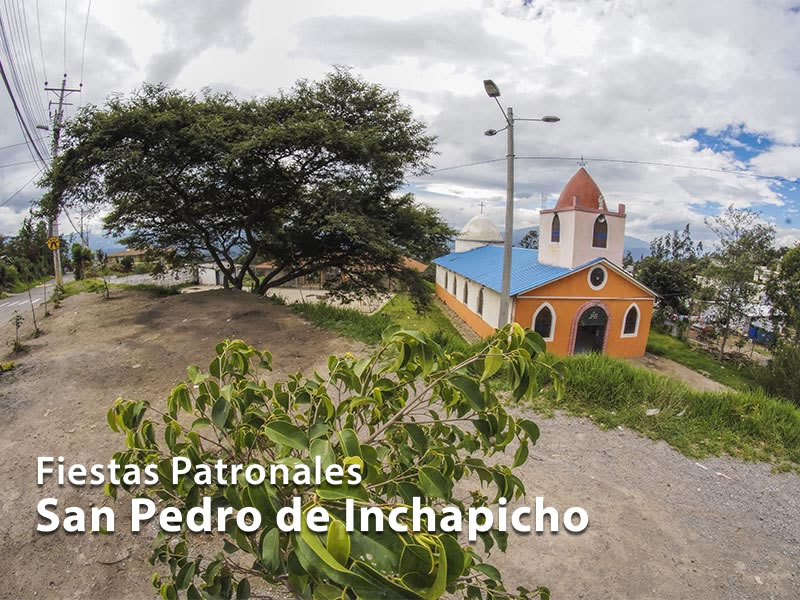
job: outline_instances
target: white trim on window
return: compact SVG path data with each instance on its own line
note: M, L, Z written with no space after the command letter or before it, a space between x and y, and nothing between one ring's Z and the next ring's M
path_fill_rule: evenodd
M639 325L641 320L641 310L636 303L631 303L626 310L622 321L621 338L632 338L638 336ZM635 326L633 333L625 333L625 325L627 321L628 315L631 309L635 309L637 316Z
M605 286L608 281L608 271L605 266L600 264L596 264L589 267L587 274L587 282L591 289L596 290L600 290ZM597 268L601 269L604 273L604 278L602 283L598 286L594 286L591 281L591 273Z
M537 309L534 314L532 318L531 325L531 329L535 329L536 318L541 310L546 307L550 310L551 316L551 320L550 335L547 337L543 337L545 342L552 342L554 338L555 329L556 323L556 312L552 305L547 302L543 302Z

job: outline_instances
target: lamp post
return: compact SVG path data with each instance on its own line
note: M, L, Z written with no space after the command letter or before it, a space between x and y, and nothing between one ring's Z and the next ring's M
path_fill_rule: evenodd
M484 80L484 87L488 96L494 99L503 114L507 126L499 130L489 129L484 134L488 136L493 136L505 129L507 133L507 188L505 214L505 228L501 295L498 324L501 328L509 322L510 290L514 204L514 121L536 121L548 123L554 123L560 121L560 117L549 115L539 118L524 118L514 117L511 106L504 110L498 99L500 92L498 86L491 80Z

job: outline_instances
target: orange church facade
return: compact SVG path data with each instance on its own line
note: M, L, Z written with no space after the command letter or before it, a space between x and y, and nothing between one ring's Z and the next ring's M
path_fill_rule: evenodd
M542 213L539 250L513 248L510 319L541 334L547 344L548 351L561 355L600 352L619 357L635 357L644 355L656 295L619 266L624 242L625 209L621 204L616 212L609 210L599 189L585 170L581 168L564 189L555 208ZM490 222L481 214L467 225L456 243L456 252L436 259L436 294L482 337L492 335L501 322L499 312L499 293L502 270L502 249L499 235L492 232Z

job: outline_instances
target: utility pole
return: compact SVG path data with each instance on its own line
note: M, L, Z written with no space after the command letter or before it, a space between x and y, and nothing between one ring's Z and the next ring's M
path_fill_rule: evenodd
M513 232L514 206L514 123L513 108L507 107L507 184L504 245L501 293L499 312L499 326L504 326L509 322L510 290Z
M507 184L504 247L501 293L498 322L499 327L503 327L511 321L510 308L510 291L514 206L514 122L519 121L535 121L549 123L554 123L560 121L559 117L548 115L541 118L526 118L514 117L511 106L504 110L499 100L500 92L498 86L491 80L484 80L484 88L488 96L495 100L503 115L507 126L500 130L490 129L484 133L488 136L493 136L503 130L507 130Z
M80 89L66 88L67 74L64 74L60 88L55 88L45 87L45 91L55 93L57 97L57 102L50 101L51 109L54 104L57 108L53 114L53 121L52 130L53 134L52 151L52 158L54 159L58 156L61 130L63 121L63 114L64 106L72 104L65 101L65 98L72 93L80 92ZM56 248L53 252L53 260L56 283L59 286L63 284L63 279L60 254L60 249ZM59 206L60 198L56 200L56 213L51 217L50 224L50 237L59 237L59 219L60 210Z

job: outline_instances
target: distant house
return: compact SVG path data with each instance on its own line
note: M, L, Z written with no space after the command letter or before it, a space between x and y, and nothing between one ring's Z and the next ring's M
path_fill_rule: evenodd
M414 259L408 257L404 257L403 260L404 267L421 273L425 271L428 265Z
M109 253L108 256L109 262L113 264L120 264L124 258L131 257L135 263L140 263L145 261L145 255L148 250L134 249L127 249Z

